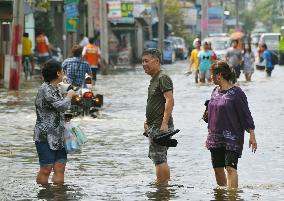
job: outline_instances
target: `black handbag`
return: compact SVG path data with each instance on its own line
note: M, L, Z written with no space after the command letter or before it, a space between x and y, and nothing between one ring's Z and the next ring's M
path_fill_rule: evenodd
M206 108L203 114L202 118L207 124L208 122L208 108L209 100L206 100L204 104L206 107Z

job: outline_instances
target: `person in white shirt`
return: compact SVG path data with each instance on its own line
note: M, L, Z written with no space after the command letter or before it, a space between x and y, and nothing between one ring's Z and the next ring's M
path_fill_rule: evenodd
M84 36L84 35L82 32L80 35L80 40L79 45L83 47L84 47L89 44L89 40L88 37Z

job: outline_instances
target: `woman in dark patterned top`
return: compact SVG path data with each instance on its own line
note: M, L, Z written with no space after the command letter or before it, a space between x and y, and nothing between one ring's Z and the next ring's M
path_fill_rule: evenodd
M54 184L64 184L64 177L65 165L67 161L67 155L63 144L64 122L64 113L70 106L72 97L76 94L72 89L68 91L66 98L63 98L57 87L58 83L62 81L64 73L59 62L50 59L44 66L42 70L42 75L44 79L44 83L40 86L35 102L37 119L34 131L34 139L39 159L40 167L36 180L38 184L46 185L50 174L53 168L54 173L52 180Z
M252 147L252 151L255 152L257 148L257 145L254 132L255 127L254 122L249 109L246 96L242 89L234 85L236 78L234 73L225 61L215 61L211 67L214 84L219 86L214 87L208 107L208 134L206 143L206 147L211 151L211 157L216 179L218 185L223 186L228 185L229 188L238 188L238 181L237 166L238 160L241 156L244 142L244 135L245 131L250 132L249 147ZM224 168L226 169L227 177L225 173Z

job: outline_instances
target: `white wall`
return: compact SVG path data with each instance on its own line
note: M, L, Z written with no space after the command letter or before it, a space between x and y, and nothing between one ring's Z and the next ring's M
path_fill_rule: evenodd
M27 32L29 35L29 37L32 41L32 48L34 51L35 45L35 22L33 13L28 13L30 14L25 15L25 28L24 32Z

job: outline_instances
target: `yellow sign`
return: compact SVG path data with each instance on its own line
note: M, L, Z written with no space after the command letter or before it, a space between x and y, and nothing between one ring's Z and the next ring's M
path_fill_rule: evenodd
M79 22L79 18L66 18L66 31L69 32L77 32L78 22Z

